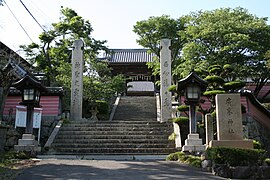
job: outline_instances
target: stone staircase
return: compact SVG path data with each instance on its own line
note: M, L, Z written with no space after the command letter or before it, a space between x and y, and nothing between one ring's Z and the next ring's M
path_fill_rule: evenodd
M175 151L174 142L168 141L168 136L172 133L173 129L171 124L157 122L156 115L156 106L155 97L149 97L145 96L141 97L133 96L122 96L117 109L113 121L82 122L73 122L68 124L64 124L61 128L52 145L55 154L90 155L165 155Z

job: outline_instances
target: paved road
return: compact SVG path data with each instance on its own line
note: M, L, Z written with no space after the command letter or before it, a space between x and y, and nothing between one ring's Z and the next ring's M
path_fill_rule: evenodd
M65 160L48 159L44 160L41 160L37 165L30 168L24 170L16 179L19 180L47 180L51 179L56 180L88 180L86 179L93 180L109 180L113 179L118 180L131 180L162 179L225 179L220 177L212 175L211 173L201 171L201 169L191 167L187 165L181 164L179 162L159 161L154 160L134 161L126 161L104 160Z

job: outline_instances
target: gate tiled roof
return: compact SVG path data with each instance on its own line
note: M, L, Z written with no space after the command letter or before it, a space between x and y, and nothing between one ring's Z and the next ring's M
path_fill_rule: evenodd
M153 57L156 56L156 55L152 53L148 53L148 49L111 49L112 53L106 58L110 63L142 63L151 62L153 61Z

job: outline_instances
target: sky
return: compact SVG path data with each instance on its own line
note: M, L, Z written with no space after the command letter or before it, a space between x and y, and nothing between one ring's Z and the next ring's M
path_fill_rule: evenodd
M91 36L97 40L107 40L106 45L112 49L123 49L127 48L131 49L144 48L136 43L137 36L133 31L133 27L137 21L147 20L149 17L154 16L168 15L175 19L193 12L201 10L211 10L228 7L232 8L241 7L247 9L250 13L259 17L270 17L270 0L37 0L21 0L37 20L45 29L50 27L51 23L55 23L59 22L61 6L70 8L74 10L86 20L89 20L94 30L91 35ZM0 41L1 41L15 51L21 54L19 47L19 45L26 45L32 42L39 43L38 35L43 31L26 10L19 0L4 0L3 6L0 6ZM17 20L13 17L16 16Z

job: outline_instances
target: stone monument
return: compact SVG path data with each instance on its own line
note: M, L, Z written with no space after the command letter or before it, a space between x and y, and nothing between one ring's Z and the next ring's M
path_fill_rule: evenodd
M242 119L240 95L241 94L217 94L216 97L216 106L217 128L217 140L214 140L210 141L209 146L212 147L219 146L237 148L244 148L253 149L253 144L252 140L243 140L243 134Z
M72 56L72 76L71 95L71 99L70 114L70 118L72 121L81 120L82 118L82 107L83 87L83 68L84 64L83 55L83 48L84 44L82 40L75 40L73 45Z
M205 115L205 119L206 135L206 145L209 145L210 141L212 141L214 138L213 122L213 116L212 118L211 114L207 114Z
M160 122L164 122L168 121L171 117L172 104L171 103L171 92L168 91L168 89L171 85L171 51L169 48L171 44L171 40L169 39L162 39L160 43L161 48L160 55L160 78L161 86L160 90L161 98L161 105Z

